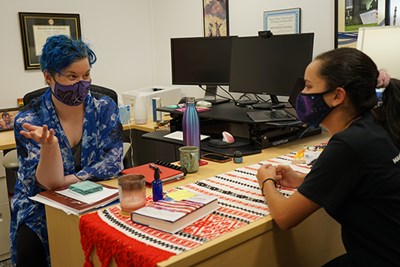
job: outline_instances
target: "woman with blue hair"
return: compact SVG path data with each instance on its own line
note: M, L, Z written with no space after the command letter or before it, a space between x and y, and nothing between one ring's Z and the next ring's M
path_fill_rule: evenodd
M118 174L123 167L122 160L122 128L116 103L110 98L105 96L99 99L93 98L89 93L91 81L91 67L96 61L96 57L93 51L81 40L73 40L67 36L59 35L49 37L43 47L40 59L40 66L49 89L22 109L15 118L15 133L19 165L18 175L11 204L12 213L11 226L11 251L13 264L19 266L50 266L50 259L46 223L45 209L43 204L35 202L29 198L43 191L64 186L84 180L105 180Z

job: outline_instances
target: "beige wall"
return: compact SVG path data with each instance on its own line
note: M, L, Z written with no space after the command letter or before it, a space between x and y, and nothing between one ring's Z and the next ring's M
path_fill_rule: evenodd
M93 82L114 88L118 93L153 85L171 85L169 39L172 37L203 36L202 0L118 0L114 1L102 0L71 0L67 1L55 0L42 0L38 1L24 0L0 0L0 32L1 36L0 47L1 58L0 71L0 78L1 86L0 109L16 106L16 99L23 96L28 91L45 86L40 70L24 71L18 12L80 13L83 39L91 44L98 57L98 62L94 65L92 70ZM333 48L334 22L334 1L326 0L268 0L229 0L229 22L231 35L247 36L256 35L263 25L263 11L288 8L300 7L302 12L302 32L315 32L315 54Z
M80 13L82 33L82 39L89 43L98 56L98 61L93 65L92 76L94 83L112 87L119 91L125 91L140 87L146 86L152 83L152 53L150 21L150 9L151 1L145 0L119 0L115 1L101 0L71 0L67 1L55 0L42 0L38 1L24 0L1 0L0 5L1 14L0 19L0 32L1 36L0 47L1 58L0 71L1 92L0 103L0 109L17 106L16 99L23 96L26 92L45 86L41 70L24 71L22 48L18 16L18 12L74 13Z
M263 29L263 12L269 10L274 10L292 8L301 8L302 17L301 22L302 32L315 32L314 51L315 55L334 47L334 1L328 0L235 0L229 0L229 28L230 35L247 36L252 36L257 35L259 31ZM168 40L172 37L180 37L203 36L203 21L202 0L153 0L152 11L152 18L154 26L154 51L157 62L154 66L154 77L158 84L171 84L170 44ZM200 91L200 89L194 86L181 86L181 88ZM226 95L220 90L220 95ZM187 90L183 91L185 95Z

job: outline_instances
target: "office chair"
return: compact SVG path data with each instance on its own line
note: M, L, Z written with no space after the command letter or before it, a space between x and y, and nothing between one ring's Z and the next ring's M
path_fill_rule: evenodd
M13 194L15 182L17 175L18 167L18 161L16 149L13 149L4 155L3 161L3 165L6 171L7 188L9 193ZM118 97L117 93L113 90L108 88L97 85L92 84L90 87L90 92L92 96L96 98L100 98L101 96L106 95L113 99L118 106ZM125 142L123 144L123 156L124 168L132 167L132 157L128 151L132 150L131 143ZM45 87L33 91L28 93L24 95L23 100L24 105L28 105L32 100L38 97L44 93L49 87Z

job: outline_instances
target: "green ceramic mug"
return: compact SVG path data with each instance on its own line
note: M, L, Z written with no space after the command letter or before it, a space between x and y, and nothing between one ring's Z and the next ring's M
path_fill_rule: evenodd
M187 172L189 173L193 173L198 171L199 167L198 148L197 146L184 146L179 148L180 154L180 161L181 167L186 168Z

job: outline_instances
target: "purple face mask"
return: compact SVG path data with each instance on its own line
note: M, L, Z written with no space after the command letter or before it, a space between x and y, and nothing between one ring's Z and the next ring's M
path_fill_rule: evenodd
M67 105L72 106L76 106L81 104L85 99L88 93L90 85L91 85L91 81L88 81L82 80L72 85L65 86L60 84L56 81L55 80L55 85L53 95L61 102Z
M301 121L306 123L313 127L317 127L333 108L328 106L325 101L323 97L324 94L331 91L326 91L328 92L309 94L300 93L297 98L296 105L296 110L297 116Z

